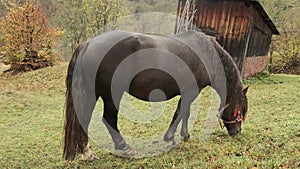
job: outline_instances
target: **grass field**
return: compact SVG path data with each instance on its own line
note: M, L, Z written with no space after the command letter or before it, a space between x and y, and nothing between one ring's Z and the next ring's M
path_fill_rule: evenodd
M93 162L82 162L79 156L72 164L65 163L62 159L63 117L65 87L64 86L67 64L63 63L57 66L13 76L1 75L0 80L0 168L141 168L262 168L300 168L300 76L288 75L272 75L264 74L254 79L245 81L245 85L250 85L248 96L249 102L249 110L247 120L244 125L242 134L236 137L231 137L227 135L225 130L218 128L205 142L199 142L199 137L203 124L201 123L206 116L210 102L209 90L204 91L201 96L200 106L195 124L190 133L194 136L187 142L180 142L178 148L157 156L137 159L130 159L118 157L100 148L95 141L91 143L92 149L100 160ZM166 111L172 112L148 125L133 124L121 115L120 124L120 129L122 133L146 137L154 133L165 131L171 119L172 114L176 106L176 98L167 103ZM142 103L132 98L128 98L133 100L133 105L141 109L148 109L147 103ZM122 104L126 107L126 101Z

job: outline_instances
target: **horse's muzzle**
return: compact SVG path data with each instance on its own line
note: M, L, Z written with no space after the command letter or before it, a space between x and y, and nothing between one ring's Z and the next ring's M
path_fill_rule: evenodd
M241 134L242 129L241 131L241 129L237 130L232 130L228 131L228 134L231 136L235 136L239 134Z

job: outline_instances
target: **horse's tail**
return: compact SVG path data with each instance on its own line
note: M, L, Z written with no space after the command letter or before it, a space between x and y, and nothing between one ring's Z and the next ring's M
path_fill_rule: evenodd
M77 106L78 100L83 97L82 92L79 88L82 83L82 72L81 65L75 67L77 61L87 48L87 44L80 44L76 49L69 64L68 69L66 81L66 101L64 129L65 136L64 137L64 142L63 159L69 161L73 161L77 152L83 153L84 144L87 143L87 134L81 125L76 113L74 105ZM72 91L72 85L74 87ZM79 89L74 89L77 88Z

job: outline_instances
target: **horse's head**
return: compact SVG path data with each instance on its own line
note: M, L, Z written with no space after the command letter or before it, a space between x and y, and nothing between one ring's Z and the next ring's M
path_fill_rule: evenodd
M223 122L223 123L227 129L229 135L233 136L238 134L241 133L242 129L242 122L245 120L247 112L248 106L246 94L248 90L248 86L247 88L243 89L243 93L242 91L241 94L232 101L227 103L226 104L220 111L219 117L220 121L220 123ZM220 124L221 126L223 125L221 124Z

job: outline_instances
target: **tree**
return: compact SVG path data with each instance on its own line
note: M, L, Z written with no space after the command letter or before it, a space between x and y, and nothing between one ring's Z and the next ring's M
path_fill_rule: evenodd
M281 31L281 36L273 38L271 53L271 57L273 55L272 61L272 65L269 66L271 72L278 73L294 73L294 68L300 64L300 41L299 36L300 38L300 33L296 31ZM272 53L276 53L276 55L274 54Z
M0 49L4 62L11 65L11 69L14 71L22 71L33 70L41 68L46 67L53 64L56 55L53 51L53 48L62 33L63 32L48 26L48 21L45 15L38 6L33 1L29 0L20 6L16 4L10 7L8 10L9 11L7 15L3 17L0 23L0 33L3 38L4 45L1 46Z
M57 12L59 7L57 2L54 0L39 0L37 1L39 6L41 7L43 11L46 15L46 17L50 19L50 21L52 17L54 17Z
M67 47L67 49L70 48L72 53L74 53L73 52L77 46L79 44L87 39L87 35L86 34L88 18L86 11L86 7L84 6L83 5L82 1L75 0L66 0L62 1L58 1L60 8L58 9L58 13L55 15L53 19L56 25L61 28L65 31L65 33L62 38L63 43L63 47Z
M88 8L87 12L90 17L89 28L90 28L89 33L93 34L97 32L101 33L102 32L106 32L109 24L109 26L113 26L113 24L118 18L126 13L126 9L124 9L124 2L123 2L119 0L87 0L89 1L85 1L86 5ZM89 4L93 4L94 5L89 5Z
M279 30L280 34L279 36L274 36L272 41L270 53L270 60L269 71L275 73L288 73L293 72L294 67L300 63L300 20L300 0L276 0L272 1L264 0L260 2L262 2L268 13Z
M195 8L195 3L197 3L193 0L187 0L184 5L182 4L180 4L179 10L182 11L180 17L178 17L176 25L176 34L177 34L188 31L189 30L193 27L193 22L194 16L197 10Z
M59 11L55 17L56 23L59 27L62 27L65 31L63 38L64 43L63 45L70 48L72 53L77 45L86 40L92 37L99 31L101 32L105 31L107 23L113 23L119 17L126 13L126 9L124 4L124 0L82 0L78 1L70 0L56 0L60 5Z

